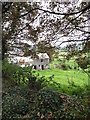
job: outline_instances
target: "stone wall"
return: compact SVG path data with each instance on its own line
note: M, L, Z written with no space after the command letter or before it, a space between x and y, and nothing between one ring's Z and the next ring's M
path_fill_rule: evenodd
M45 59L35 59L33 62L33 66L34 64L33 68L39 70L49 69L49 59L47 58Z

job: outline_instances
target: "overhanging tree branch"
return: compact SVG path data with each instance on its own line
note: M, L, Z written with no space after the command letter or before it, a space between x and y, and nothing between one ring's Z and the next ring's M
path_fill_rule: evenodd
M66 43L71 42L79 42L88 41L90 39L86 38L88 39L76 40L70 40L64 41L59 44L60 47L62 44L68 42Z
M90 4L88 4L85 8L80 10L80 11L69 13L59 13L52 11L46 10L39 8L35 8L26 13L22 15L21 16L21 17L25 16L33 11L38 10L42 11L46 13L47 12L51 14L60 15L74 15L82 12L83 13L89 9L90 9Z
M28 23L29 24L35 21L40 15L40 13ZM27 25L23 27L20 29L19 29L18 33L19 33L23 31L27 26ZM16 33L15 36L17 35ZM19 35L20 34L18 34L18 35Z

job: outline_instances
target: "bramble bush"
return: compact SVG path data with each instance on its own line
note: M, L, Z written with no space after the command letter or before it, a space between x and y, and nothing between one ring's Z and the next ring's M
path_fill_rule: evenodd
M71 97L64 94L58 93L53 91L49 89L43 89L41 90L40 90L37 96L37 101L36 106L33 112L32 111L31 119L29 120L57 120L62 119L60 120L64 119L71 120L82 119L86 119L86 115L87 111L85 111L85 106L81 105L84 103L80 104L80 102L78 102L78 99L81 100L79 99L83 99L81 98L77 98L76 96L73 98L71 98Z
M69 65L65 65L67 64L63 63L55 66L57 67L55 68L57 68L64 70L68 70L73 68Z
M65 70L72 69L71 66L63 64L61 64L61 69Z
M19 67L15 64L9 64L7 59L4 59L2 63L2 77L6 79L8 79L14 81L14 75L18 69Z
M23 116L27 114L29 110L29 102L28 104L27 100L20 96L16 96L18 95L16 94L9 95L9 94L3 97L3 99L2 110L3 108L2 116L3 120L13 120L15 118L19 117L20 115L24 115Z

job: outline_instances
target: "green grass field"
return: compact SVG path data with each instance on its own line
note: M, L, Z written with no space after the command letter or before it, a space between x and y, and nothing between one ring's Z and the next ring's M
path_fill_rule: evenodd
M83 86L85 84L89 85L88 84L88 75L87 74L82 72L83 71L79 71L75 70L77 71L73 70L70 70L66 71L68 70L64 71L66 70L61 70L57 68L55 68L47 70L39 71L40 76L50 77L50 76L54 74L54 78L53 78L56 82L67 85L68 84L68 80L73 81L78 85Z
M67 64L71 66L73 68L69 70L63 70L58 68L54 68L53 65L55 64L59 64L61 63L57 61L53 61L50 65L50 69L46 70L41 70L36 72L38 72L40 76L46 76L44 77L48 78L53 75L54 75L54 76L53 80L58 83L60 83L61 86L66 93L69 93L76 90L77 88L72 87L68 89L69 85L70 86L69 82L72 83L70 82L74 82L74 85L78 86L78 88L81 88L83 89L83 92L86 88L84 87L88 86L88 75L81 70L82 69L76 70L74 70L74 65L78 65L73 61L75 60L69 60L71 61L66 61L65 64ZM54 90L54 87L53 88Z

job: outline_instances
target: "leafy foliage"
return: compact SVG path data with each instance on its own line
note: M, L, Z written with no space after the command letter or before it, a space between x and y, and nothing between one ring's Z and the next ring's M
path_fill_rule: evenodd
M3 112L3 116L2 114L3 120L9 119L10 120L11 120L21 115L26 115L29 110L29 105L27 101L27 100L20 96L17 96L17 94L13 94L11 95L7 95L3 97L3 102L2 106Z
M17 65L13 64L9 64L7 58L5 58L2 63L2 77L5 78L9 79L14 81L14 75L19 67Z
M46 120L50 120L65 119L73 120L76 119L86 117L84 113L84 106L79 104L79 102L76 103L76 98L77 100L76 96L73 100L70 96L63 95L65 94L60 94L49 89L47 90L48 89L43 89L39 91L37 98L37 102L34 113L32 115L31 120L37 120L39 119L44 120L42 119Z
M76 59L76 60L78 64L83 70L88 68L88 66L90 63L90 62L89 58L85 56L85 57L80 56L80 57Z
M68 70L73 68L69 65L66 65L64 62L63 64L57 65L56 64L56 68L57 68L64 70Z
M32 70L32 67L24 67L24 68L17 66L19 65L13 64L9 64L7 59L4 59L3 62L2 72L4 80L5 79L10 79L13 83L13 81L20 85L20 84L24 84L28 86L32 89L38 89L38 90L42 88L42 84L45 80L45 78L41 77L39 77L39 74L35 74L35 71Z
M41 77L39 77L39 74L35 74L35 71L32 70L32 67L25 67L23 68L19 67L19 70L18 68L15 74L14 73L14 78L17 82L19 84L24 84L30 87L31 89L35 89L39 90L43 87L43 83L45 80L45 78Z

